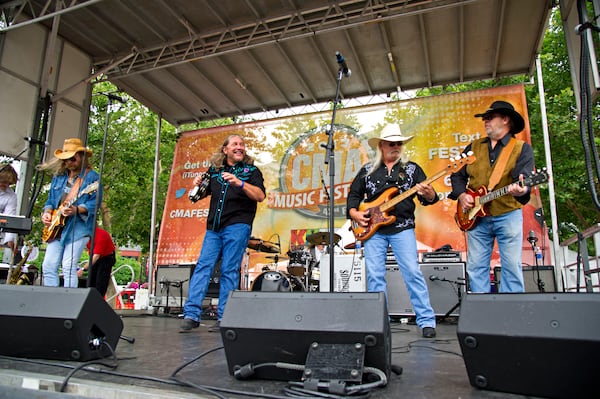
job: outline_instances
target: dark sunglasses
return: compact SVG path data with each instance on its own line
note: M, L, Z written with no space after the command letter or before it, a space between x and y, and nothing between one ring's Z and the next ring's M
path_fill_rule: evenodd
M65 160L67 162L75 162L77 158L75 157L77 156L74 156Z
M384 141L388 146L393 147L398 146L402 146L402 142L396 142Z

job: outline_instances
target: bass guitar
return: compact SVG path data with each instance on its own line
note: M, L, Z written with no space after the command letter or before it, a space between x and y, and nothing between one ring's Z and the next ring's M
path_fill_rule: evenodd
M457 211L455 217L456 222L462 231L466 231L474 227L477 222L477 218L489 215L487 203L504 195L508 194L508 189L510 184L499 189L489 192L485 186L481 186L477 190L467 189L466 193L474 198L474 207L464 211L457 201ZM523 187L525 186L532 187L547 182L549 177L545 169L534 171L531 176L524 178L522 182L519 180L518 184Z
M395 216L386 214L391 210L400 202L414 195L417 191L416 185L410 189L400 194L397 187L392 187L382 192L378 197L371 201L367 202L362 202L359 206L358 211L366 211L370 215L368 225L364 227L359 225L353 219L351 222L351 228L357 241L365 241L371 237L381 226L388 225L392 223L396 220ZM422 182L422 184L430 184L444 175L458 171L464 166L468 164L472 164L475 160L475 156L471 152L468 154L464 154L460 157L455 159L451 158L449 163L446 167L429 178Z
M52 211L52 219L50 225L44 227L42 233L42 239L45 243L51 241L58 237L64 227L66 218L62 213L62 210L71 206L83 195L92 193L98 190L99 182L95 181L80 191L77 196L61 205L58 209Z

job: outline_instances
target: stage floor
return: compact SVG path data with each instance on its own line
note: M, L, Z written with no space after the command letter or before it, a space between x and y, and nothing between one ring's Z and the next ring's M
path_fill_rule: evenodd
M101 371L79 370L70 376L75 368L82 366L81 362L0 358L0 398L115 398L124 399L147 398L179 398L218 397L204 389L213 389L224 397L285 397L286 382L270 380L237 380L229 374L220 334L207 331L214 321L208 319L190 333L179 333L180 319L175 315L148 315L139 313L134 316L123 314L124 325L123 336L135 338L134 344L121 339L116 348L117 368L113 369L97 364L88 366ZM522 398L526 396L477 389L470 385L456 335L455 319L438 324L436 339L423 339L416 325L393 319L391 323L392 339L392 364L402 368L402 375L392 374L386 386L372 391L370 397L376 399L417 398L481 398L485 399ZM178 380L194 385L186 387L167 382L174 373ZM34 331L31 338L44 340L44 331ZM60 386L68 380L66 393L60 393ZM38 391L20 388L24 386L38 387ZM100 363L111 364L107 358Z

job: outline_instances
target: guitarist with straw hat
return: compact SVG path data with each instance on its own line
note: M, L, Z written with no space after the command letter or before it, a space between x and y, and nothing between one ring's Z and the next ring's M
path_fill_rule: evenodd
M421 330L423 338L434 338L436 334L436 323L434 310L431 305L427 285L418 264L417 247L415 232L415 196L422 205L434 205L439 199L433 187L425 182L426 176L422 168L414 162L408 160L403 151L404 145L414 137L403 135L398 124L388 124L382 129L378 138L374 137L367 141L376 151L375 159L361 168L351 184L347 200L347 217L358 226L365 227L373 223L379 216L372 210L361 210L361 201L375 202L391 189L403 193L414 189L415 193L397 204L389 213L396 220L381 227L363 242L365 253L365 263L367 278L367 288L369 292L385 292L387 298L386 265L387 252L390 246L399 265L416 317L416 323Z
M42 238L48 243L42 265L43 277L43 285L59 287L59 268L61 265L64 279L64 287L78 287L77 266L82 253L94 231L95 223L94 217L96 203L101 203L101 192L99 185L99 174L90 167L91 150L83 145L82 141L78 138L69 138L64 141L62 149L57 149L52 160L37 166L39 171L48 171L53 174L48 196L43 208L42 220L44 227Z
M471 292L490 293L490 262L495 240L497 241L501 260L501 277L500 292L524 292L524 284L521 263L523 232L522 206L530 201L530 187L523 184L524 175L530 174L534 168L533 150L529 144L515 138L525 127L524 118L514 109L513 105L505 101L494 101L485 112L474 115L483 120L486 136L471 142L463 152L472 151L477 159L474 163L466 166L451 175L452 191L448 197L457 201L457 220L461 229L466 230L468 248L466 265ZM505 186L509 195L504 195L492 200L486 210L486 214L478 218L471 220L472 224L467 228L460 222L470 219L462 216L477 208L478 196L473 194L480 190L488 191Z

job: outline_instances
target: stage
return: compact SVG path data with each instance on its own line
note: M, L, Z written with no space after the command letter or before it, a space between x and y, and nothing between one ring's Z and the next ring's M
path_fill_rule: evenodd
M116 347L116 361L106 359L87 366L104 372L79 370L70 376L74 369L83 366L82 362L0 357L0 398L115 398L124 399L147 398L178 398L219 397L205 390L210 388L224 397L285 397L284 389L288 384L284 381L248 379L239 381L229 374L221 334L208 331L214 320L206 320L190 333L179 333L180 320L177 315L150 315L132 311L121 311L121 317L124 324L122 336L135 339L134 344L120 338ZM456 318L438 323L436 339L423 339L418 329L410 320L393 318L391 322L391 364L402 368L402 375L392 373L386 386L371 391L371 398L379 399L396 398L484 398L530 398L532 397L477 389L470 385L457 338ZM44 331L31 331L31 339L45 340ZM66 393L55 392L68 379ZM177 385L172 377L191 386ZM38 387L38 392L21 387ZM113 370L104 365L117 364ZM11 328L4 324L2 328Z

